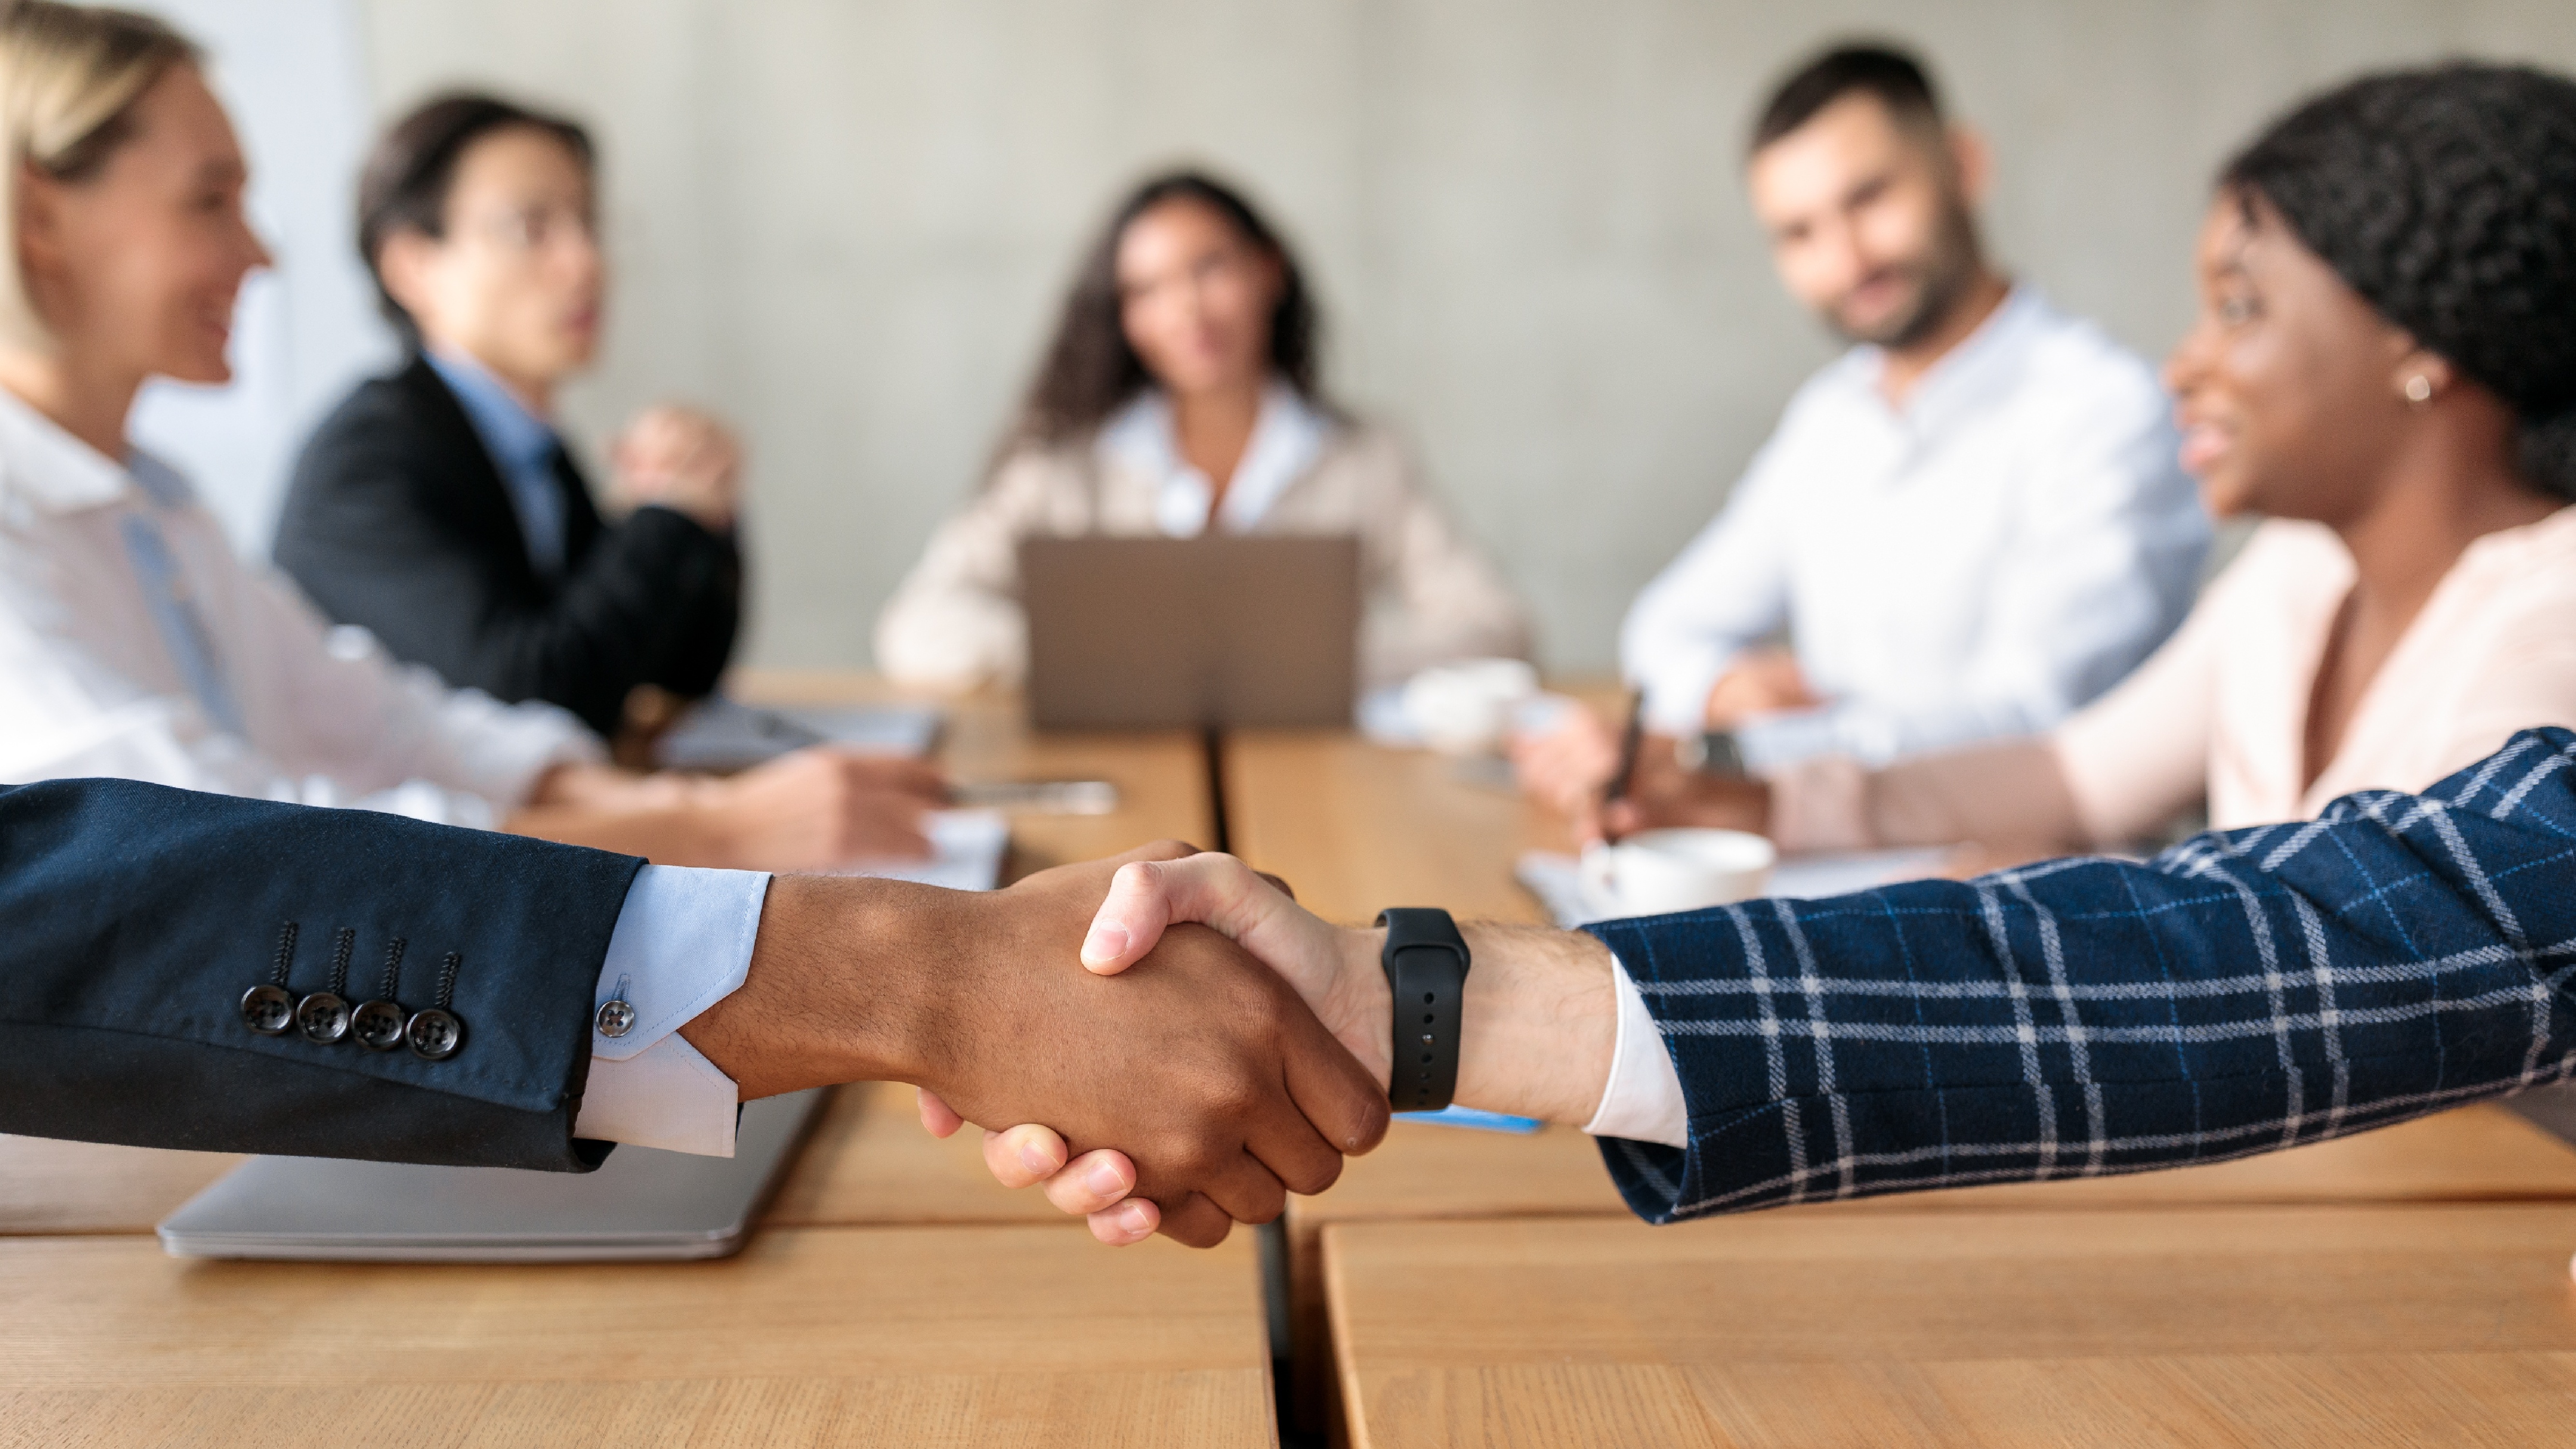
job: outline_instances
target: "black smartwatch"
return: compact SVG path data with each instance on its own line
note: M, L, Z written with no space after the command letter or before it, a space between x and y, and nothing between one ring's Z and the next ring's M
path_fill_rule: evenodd
M1377 923L1388 929L1381 957L1392 996L1392 1047L1389 1100L1395 1111L1437 1111L1450 1105L1457 1081L1463 989L1470 965L1469 951L1449 912L1434 908L1389 908L1379 914Z

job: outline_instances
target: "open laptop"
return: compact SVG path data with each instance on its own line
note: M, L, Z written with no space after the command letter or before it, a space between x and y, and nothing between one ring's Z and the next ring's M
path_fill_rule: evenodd
M1198 537L1194 538L1031 538L1020 544L1019 567L1029 632L1028 698L1033 722L1041 728L1269 726L1348 726L1353 720L1360 604L1360 547L1355 535Z
M172 1256L317 1260L525 1262L701 1259L728 1256L743 1246L750 1226L828 1093L817 1090L752 1101L743 1108L733 1159L620 1146L597 1171L581 1174L271 1156L254 1157L195 1196L157 1226L160 1241Z

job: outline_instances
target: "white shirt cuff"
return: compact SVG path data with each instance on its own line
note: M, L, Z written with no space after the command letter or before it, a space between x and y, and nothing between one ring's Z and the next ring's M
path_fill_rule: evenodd
M739 1101L736 1083L676 1033L679 1028L734 992L745 981L770 876L764 873L645 865L638 873L617 920L595 990L591 1066L574 1127L576 1137L716 1156L732 1156ZM621 998L635 1010L632 1028L615 1039L598 1032L596 1007Z
M1644 724L1655 732L1679 737L1696 734L1706 728L1708 698L1716 683L1732 665L1741 650L1731 647L1703 652L1691 651L1659 662L1655 668L1639 670L1637 681L1644 694Z
M1618 1005L1614 1057L1606 1089L1593 1117L1581 1130L1592 1135L1658 1143L1679 1149L1688 1146L1687 1108L1674 1064L1651 1015L1623 964L1615 961L1614 982Z

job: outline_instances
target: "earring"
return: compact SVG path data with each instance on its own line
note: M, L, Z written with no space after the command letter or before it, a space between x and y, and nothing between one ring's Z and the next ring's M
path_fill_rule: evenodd
M2420 407L2430 402L2434 392L2434 388L2429 376L2422 374L2417 374L2409 377L2403 385L2403 395L2411 405Z

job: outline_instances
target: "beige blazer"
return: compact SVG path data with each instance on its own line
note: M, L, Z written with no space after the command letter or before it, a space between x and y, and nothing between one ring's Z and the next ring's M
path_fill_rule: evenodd
M1161 480L1102 455L1088 443L1021 450L1007 457L982 492L934 534L921 560L880 614L873 641L879 670L899 682L946 687L1020 683L1026 670L1026 631L1016 570L1017 542L1028 536L1157 536L1156 508ZM1282 491L1251 531L1286 534L1355 533L1361 541L1364 607L1359 653L1364 688L1398 682L1426 665L1474 657L1527 657L1531 643L1523 610L1495 570L1444 515L1401 446L1381 428L1336 424L1313 465Z
M2354 565L2340 541L2321 524L2266 522L2167 643L2123 683L2047 736L1926 756L1873 772L1833 759L1796 766L1775 780L1775 829L1784 848L1820 849L1955 841L2116 845L2148 836L2203 797L2212 827L2226 829L2312 817L2334 798L2365 788L2417 792L2495 752L2516 730L2545 725L2576 727L2576 507L2474 540L2443 578L2363 693L2334 756L2308 784L2303 742L2313 681L2338 612L2354 581Z

